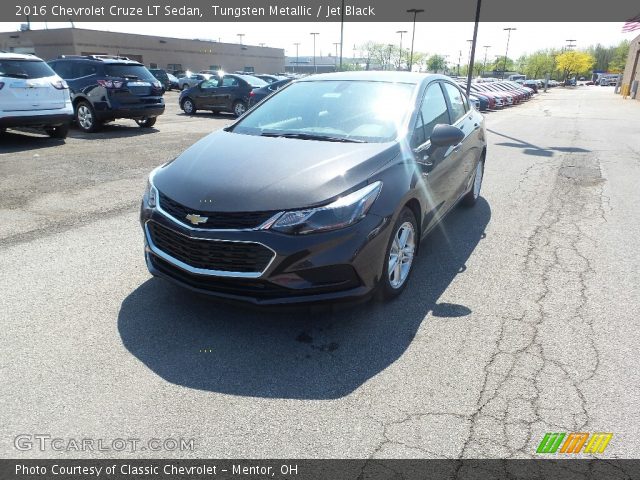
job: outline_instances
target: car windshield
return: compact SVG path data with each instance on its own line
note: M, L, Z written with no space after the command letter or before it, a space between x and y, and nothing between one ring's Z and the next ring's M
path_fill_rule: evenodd
M251 112L229 130L241 134L290 137L317 140L367 142L379 143L391 141L397 137L399 127L411 112L412 108L411 99L415 84L368 81L323 80L321 81L304 81L292 84L281 90Z
M49 77L56 75L49 65L44 62L39 60L4 59L0 61L0 76L6 77L30 79Z
M107 76L125 78L129 78L150 81L156 81L155 77L142 65L128 64L107 64L105 67L105 72Z

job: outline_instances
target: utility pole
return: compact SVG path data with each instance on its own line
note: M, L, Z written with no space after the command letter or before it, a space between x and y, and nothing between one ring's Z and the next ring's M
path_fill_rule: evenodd
M294 44L296 47L296 63L294 66L294 73L296 73L296 68L299 64L299 49L300 43L294 43Z
M486 66L488 49L492 46L489 45L486 45L482 47L485 48L484 62L483 65L483 75L486 74Z
M399 53L398 70L401 70L402 68L402 46L403 34L407 33L407 31L402 30L400 31L395 32L399 34L400 34Z
M319 32L312 32L310 33L313 37L313 61L314 73L317 73L316 58L316 36L319 35Z
M408 8L407 13L413 13L413 29L411 47L410 59L408 67L408 71L412 72L413 58L414 47L415 33L415 27L417 14L420 13L424 12L424 9L409 9Z
M513 27L503 28L504 31L508 31L508 36L507 40L506 49L503 67L502 78L503 79L504 79L506 71L506 64L508 56L508 52L510 37L511 31L513 31L517 30L517 29Z

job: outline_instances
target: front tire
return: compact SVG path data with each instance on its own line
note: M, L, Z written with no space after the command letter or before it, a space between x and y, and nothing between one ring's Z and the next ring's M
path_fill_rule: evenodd
M60 139L64 139L67 137L69 129L69 124L59 125L60 126L50 127L46 128L45 131L50 138Z
M474 176L474 179L470 190L462 197L461 204L466 207L473 207L476 203L480 195L481 187L484 174L484 168L485 160L483 156L478 163Z
M393 228L391 237L385 252L385 260L382 275L378 286L381 299L388 300L399 296L406 287L409 278L413 268L414 259L417 249L419 238L417 223L414 213L408 207L403 207Z
M182 108L185 113L189 115L191 115L195 114L197 110L195 106L195 103L190 98L186 98L182 103Z
M92 133L98 131L100 128L100 123L96 117L95 111L91 104L85 101L82 101L77 104L75 112L75 117L76 123L81 130L87 133Z
M137 119L135 120L138 125L142 128L150 128L154 126L157 120L157 117L146 117L148 118Z

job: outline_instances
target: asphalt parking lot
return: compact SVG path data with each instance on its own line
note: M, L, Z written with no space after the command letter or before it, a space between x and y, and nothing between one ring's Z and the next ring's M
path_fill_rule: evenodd
M232 121L230 116L203 113L191 118L178 111L175 92L167 94L168 109L152 129L143 130L130 120L111 125L98 134L71 133L65 143L38 134L10 132L0 138L0 380L0 456L7 458L171 457L218 458L532 457L545 432L613 432L605 457L631 458L640 456L640 353L640 212L640 127L638 102L624 101L605 86L552 90L520 106L486 115L489 143L482 198L473 210L456 209L425 244L406 292L397 301L330 310L264 311L207 299L151 277L146 270L137 210L149 170L171 159L202 136ZM170 438L195 439L192 451L87 451L17 450L13 439L20 434L42 434L65 439Z

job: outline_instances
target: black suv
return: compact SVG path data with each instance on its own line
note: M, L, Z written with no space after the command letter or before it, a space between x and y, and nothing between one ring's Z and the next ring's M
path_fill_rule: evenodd
M162 86L143 64L122 57L96 55L94 56L63 56L48 62L55 72L68 83L74 108L74 118L79 128L86 132L96 132L104 123L120 118L134 119L142 127L150 127L155 124L157 116L162 114L165 109Z

